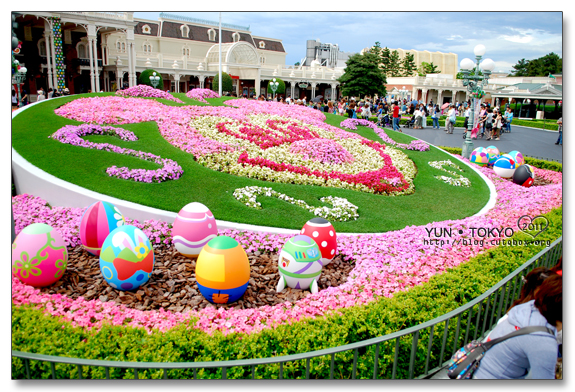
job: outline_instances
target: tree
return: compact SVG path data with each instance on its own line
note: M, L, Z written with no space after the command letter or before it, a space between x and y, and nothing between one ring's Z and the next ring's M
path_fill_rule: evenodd
M546 76L550 74L562 73L562 58L552 52L544 56L533 60L525 60L524 58L520 60L513 67L512 76Z
M371 52L352 55L347 61L344 73L338 80L342 86L342 94L345 96L361 96L378 94L380 96L386 96L386 90L385 85L387 82L386 77L383 71L379 66L379 58Z
M164 85L162 76L159 72L152 69L147 69L140 73L140 74L138 78L138 83L143 85L147 85L153 87L154 87L150 81L150 75L151 77L155 71L156 75L160 77L160 78L156 88L160 89L164 89ZM117 88L121 88L121 82L117 81L118 85Z
M295 63L294 66L300 66L300 62L299 61Z
M382 49L379 41L376 41L374 46L370 49L370 52L374 54L377 58L381 58L382 53Z
M527 72L528 62L524 58L520 60L519 60L517 64L516 64L511 67L515 70L510 72L514 76L527 76Z
M419 76L424 76L428 74L432 74L440 72L437 66L434 65L433 62L429 63L425 62L422 62L420 67L418 71Z
M222 72L222 81L223 79L222 88L222 92L231 92L233 89L233 85L231 76L225 72ZM216 92L219 92L219 73L214 76L212 84L212 90Z
M404 58L402 62L402 76L412 76L417 70L417 68L414 59L414 55L410 53L406 53Z
M385 75L387 75L390 64L390 58L391 54L390 50L386 47L385 48L381 50L379 64L380 62L380 66L384 72Z
M286 86L284 81L278 78L275 78L278 83L279 83L276 91L275 94L281 94L285 93ZM270 84L272 81L271 79L268 83L267 90L268 93L273 94Z
M393 50L390 55L389 58L389 62L386 74L386 76L397 77L403 76L402 75L402 65L397 50Z
M463 72L458 72L456 75L456 79L463 79ZM469 76L475 76L476 74L476 67L474 67L470 72ZM483 76L483 73L480 71L479 70L478 76Z

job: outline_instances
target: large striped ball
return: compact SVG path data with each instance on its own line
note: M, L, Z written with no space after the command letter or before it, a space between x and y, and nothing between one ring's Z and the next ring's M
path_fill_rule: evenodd
M104 242L100 256L100 269L103 276L107 283L114 288L122 291L129 290L134 290L149 280L153 270L155 260L153 247L150 241L144 232L135 226L128 225L124 225L112 231Z
M517 166L513 157L507 154L504 154L496 161L493 167L495 173L504 178L511 178L513 175Z
M174 246L179 253L189 258L194 258L198 256L206 244L217 236L218 232L216 221L210 210L204 205L197 202L186 204L178 213L173 225L172 234Z
M125 220L121 212L111 203L104 201L99 201L90 205L85 211L81 218L80 227L80 239L85 249L93 255L99 256L103 244L110 232L125 224Z
M36 287L43 287L48 286L54 283L62 277L66 269L68 257L67 248L62 236L57 231L47 224L41 223L34 223L23 229L18 235L12 245L12 273L21 281L26 284Z

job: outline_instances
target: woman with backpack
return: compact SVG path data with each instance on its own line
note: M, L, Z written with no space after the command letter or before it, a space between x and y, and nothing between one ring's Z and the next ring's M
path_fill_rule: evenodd
M557 334L562 331L562 277L554 274L543 281L535 293L535 299L514 307L509 311L507 319L498 324L489 337L495 339L509 334L522 328L533 326L547 327L548 332L538 331L510 338L496 344L485 353L473 375L473 379L525 379L529 373L531 379L554 379L558 351Z

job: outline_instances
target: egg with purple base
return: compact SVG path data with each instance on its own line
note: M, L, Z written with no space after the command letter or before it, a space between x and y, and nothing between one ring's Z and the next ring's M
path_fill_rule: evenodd
M485 148L481 147L478 147L472 151L470 158L470 162L474 163L480 166L486 166L489 162L489 155Z
M176 249L179 253L189 258L193 258L197 257L208 242L217 236L218 232L216 221L210 210L204 205L198 202L194 202L188 204L181 209L174 222L172 232L173 242Z
M68 254L66 245L61 235L49 225L42 223L34 223L23 229L18 235L12 245L12 271L14 276L24 283L36 287L43 287L50 286L61 278L66 270L68 258Z

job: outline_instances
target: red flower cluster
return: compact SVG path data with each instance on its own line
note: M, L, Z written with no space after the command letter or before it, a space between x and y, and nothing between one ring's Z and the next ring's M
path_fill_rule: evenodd
M268 129L264 129L252 123L240 122L242 125L237 132L231 130L226 127L227 124L234 124L230 121L222 122L215 125L218 131L237 138L249 141L258 145L261 149L265 149L281 145L285 143L292 143L299 140L307 140L320 137L317 133L310 130L304 126L299 126L294 122L282 120L267 120L265 125L279 133L270 132ZM283 129L276 124L284 125Z
M373 141L363 139L362 143L376 149L384 160L386 166L378 170L365 172L354 174L348 174L337 171L329 172L313 170L303 166L297 166L286 163L278 163L261 157L249 158L247 152L243 152L238 158L238 164L256 166L269 168L274 171L281 172L286 171L302 175L313 176L318 178L322 178L326 181L330 179L337 179L352 184L359 184L364 185L371 189L376 193L387 193L400 192L408 188L409 184L393 164L391 159L388 155L383 153L385 146Z

